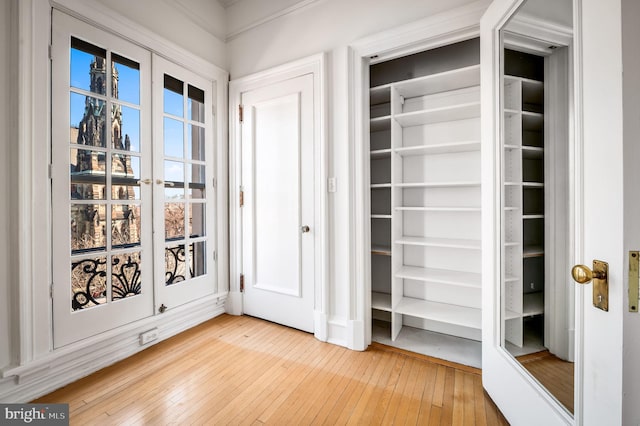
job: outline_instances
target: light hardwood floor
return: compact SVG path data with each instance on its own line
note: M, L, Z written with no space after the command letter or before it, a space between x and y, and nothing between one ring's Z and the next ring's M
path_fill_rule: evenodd
M573 414L574 412L574 363L564 361L556 357L545 350L537 353L517 357L521 364L552 394Z
M312 335L254 318L223 315L194 328L34 401L40 403L69 403L71 424L128 424L213 424L282 425L333 424L482 425L508 424L483 389L479 370L376 344L362 353L316 340Z

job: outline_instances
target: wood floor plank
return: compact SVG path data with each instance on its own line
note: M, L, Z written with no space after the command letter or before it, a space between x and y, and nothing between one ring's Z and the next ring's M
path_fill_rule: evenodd
M152 425L213 424L250 425L327 424L375 425L382 424L431 425L471 424L480 426L507 425L506 421L484 390L478 370L463 366L377 345L360 352L321 342L309 334L250 317L222 315L58 390L33 401L44 403L60 402L70 404L70 425ZM559 372L556 365L536 366L547 375Z

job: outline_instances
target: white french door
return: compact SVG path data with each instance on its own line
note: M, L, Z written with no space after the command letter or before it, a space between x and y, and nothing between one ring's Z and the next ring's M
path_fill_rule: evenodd
M154 88L154 176L154 213L154 229L163 230L154 234L154 246L159 251L155 259L158 293L157 309L165 311L216 291L215 224L215 212L214 205L215 193L213 168L209 165L214 164L212 94L211 82L155 54L153 58Z
M314 332L315 245L314 134L313 74L307 74L242 93L243 119L241 131L243 208L242 206L242 271L244 275L244 288L243 309L244 313L310 332Z
M53 303L54 347L60 347L154 315L216 291L214 158L212 98L213 83L159 57L113 34L54 10L52 17L52 152ZM152 85L152 69L156 76Z

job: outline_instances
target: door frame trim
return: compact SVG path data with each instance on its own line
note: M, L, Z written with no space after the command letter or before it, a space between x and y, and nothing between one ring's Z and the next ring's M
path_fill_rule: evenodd
M314 137L315 224L316 235L315 244L314 331L315 337L322 341L327 341L329 302L328 278L329 274L328 253L328 205L327 188L328 166L327 158L328 152L326 119L327 115L326 106L327 91L326 78L326 53L320 53L234 80L229 82L229 234L230 286L226 309L227 313L240 316L243 312L243 301L240 289L240 274L242 270L242 239L240 197L239 184L241 180L241 135L238 124L242 93L282 81L308 74L313 74L314 106L314 121L316 125Z

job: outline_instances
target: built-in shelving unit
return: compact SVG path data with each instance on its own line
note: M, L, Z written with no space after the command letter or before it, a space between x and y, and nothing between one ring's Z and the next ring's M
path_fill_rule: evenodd
M544 150L544 82L514 75L505 75L503 97L504 101L503 154L504 211L503 220L504 267L502 284L504 336L506 341L519 347L523 346L525 333L525 319L544 314L545 244L545 219L544 196L545 185Z
M438 66L431 64L424 67L435 71L415 78L402 79L370 88L370 108L372 286L372 300L373 318L391 321L391 339L395 340L404 325L477 340L481 339L480 144L480 68L475 57L462 65L459 57L449 61L453 64ZM453 58L457 52L455 47L443 56Z

